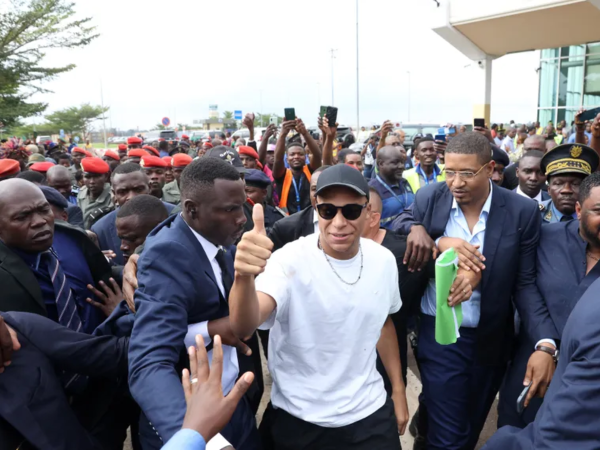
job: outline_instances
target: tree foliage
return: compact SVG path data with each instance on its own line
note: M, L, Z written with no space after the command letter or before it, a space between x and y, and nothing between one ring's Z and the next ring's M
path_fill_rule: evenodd
M54 127L56 131L63 129L65 133L72 134L81 133L84 140L89 138L89 134L92 129L92 123L103 118L105 113L109 110L110 107L94 106L87 103L77 107L72 107L57 111L46 116L47 123Z
M265 114L255 113L255 117L254 124L257 127L267 127L270 123L271 117L276 117L277 119L277 123L278 127L283 121L283 117L276 114Z
M60 67L43 67L42 62L48 49L83 47L99 35L94 33L95 27L89 25L91 18L75 19L74 4L63 0L2 0L2 7L0 11L0 121L9 126L17 124L19 119L36 115L44 111L48 104L40 102L31 102L31 96L37 93L49 92L40 84L50 80L60 74L71 70L76 66L72 64Z
M225 111L222 113L223 119L233 119L234 115L235 114L231 111Z

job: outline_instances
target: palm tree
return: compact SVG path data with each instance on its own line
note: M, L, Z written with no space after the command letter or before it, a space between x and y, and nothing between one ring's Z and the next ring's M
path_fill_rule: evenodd
M221 114L223 115L223 119L233 119L233 112L229 111L225 111Z

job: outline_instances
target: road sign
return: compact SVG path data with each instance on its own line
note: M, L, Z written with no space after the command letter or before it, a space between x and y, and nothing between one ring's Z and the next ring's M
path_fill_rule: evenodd
M162 125L164 125L166 127L170 125L170 119L167 117L163 117L161 121Z
M242 112L241 110L237 110L235 111L234 112L234 119L237 120L242 120Z

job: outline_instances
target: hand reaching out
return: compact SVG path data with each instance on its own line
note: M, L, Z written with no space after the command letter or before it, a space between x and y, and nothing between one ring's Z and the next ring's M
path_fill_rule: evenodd
M87 285L87 288L102 302L97 302L88 297L86 300L87 302L99 309L108 317L123 299L123 293L121 289L114 279L110 277L110 286L102 281L99 284L102 292L91 285Z
M132 254L129 258L123 270L123 293L128 306L131 311L135 313L135 306L134 299L135 291L138 287L137 274L137 264L140 254Z

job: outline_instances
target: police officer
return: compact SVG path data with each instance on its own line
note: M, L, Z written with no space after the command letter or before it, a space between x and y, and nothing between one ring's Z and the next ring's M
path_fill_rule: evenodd
M596 170L599 164L598 154L591 148L582 144L563 144L546 153L541 161L541 170L547 177L548 189L551 199L540 203L543 224L570 221L577 218L575 211L575 207L579 192L579 188L583 179Z
M112 208L113 204L111 196L111 188L108 179L110 169L108 164L100 158L96 157L82 159L81 166L83 171L85 187L81 189L77 197L77 202L83 213L85 228L90 229L94 218L90 217L92 212L103 208Z
M244 206L244 211L248 220L245 226L246 230L252 230L254 226L252 219L252 209L255 203L259 203L263 205L264 212L265 226L268 233L275 223L287 215L279 208L266 204L267 193L267 189L271 184L270 178L262 171L255 169L247 169L245 179L247 200Z
M180 190L179 186L181 173L192 161L192 157L184 153L177 153L171 158L171 163L174 180L164 185L163 190L163 201L176 205L180 204Z

